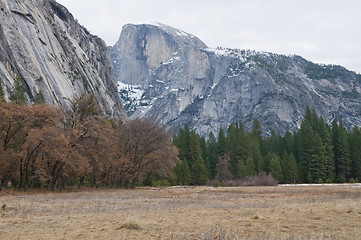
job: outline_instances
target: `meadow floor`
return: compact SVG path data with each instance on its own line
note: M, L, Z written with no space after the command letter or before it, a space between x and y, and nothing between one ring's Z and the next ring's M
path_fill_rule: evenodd
M220 188L206 187L140 188L133 190L113 189L91 190L85 190L78 192L67 192L45 193L0 192L0 239L361 239L361 184L351 184L349 185L296 185L269 187L230 187Z

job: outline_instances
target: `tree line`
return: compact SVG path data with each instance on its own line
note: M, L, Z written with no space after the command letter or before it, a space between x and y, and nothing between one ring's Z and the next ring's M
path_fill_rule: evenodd
M103 116L97 103L96 98L92 95L83 95L71 101L71 109L67 111L53 108L40 102L31 106L26 105L23 96L23 90L14 90L9 102L5 102L3 91L0 92L0 189L11 183L13 187L24 190L36 188L53 190L65 188L70 185L79 187L85 185L93 187L104 186L119 186L132 187L150 176L172 179L173 169L178 162L177 151L171 141L171 135L165 126L160 124L155 119L136 119L125 122L116 122Z
M13 187L25 190L35 188L55 189L85 185L93 187L106 186L117 186L133 187L140 183L151 184L153 180L164 179L166 184L195 185L205 184L210 180L222 181L226 180L243 179L250 176L270 174L279 182L294 183L355 182L361 178L361 129L354 127L351 131L345 128L341 119L329 126L322 117L318 117L315 110L307 107L300 129L292 133L288 132L283 136L273 131L269 137L263 137L260 121L254 119L251 131L246 131L242 123L231 124L226 130L220 129L217 137L211 132L207 139L190 130L187 125L171 138L168 129L154 119L136 119L125 122L116 122L103 116L94 95L83 95L70 101L70 110L55 109L44 104L44 98L40 92L31 107L25 104L24 90L20 79L16 79L14 88L9 97L9 102L4 101L5 95L0 82L0 189L11 183Z
M211 132L207 139L198 135L195 131L190 131L187 125L173 136L173 143L178 148L180 161L174 170L177 184L204 184L213 179L220 180L238 179L265 173L270 174L280 182L293 183L320 183L343 182L354 182L361 179L361 129L355 126L352 130L347 130L344 126L342 120L333 122L331 128L322 117L317 116L315 108L311 109L307 107L305 115L299 130L292 133L288 132L283 136L273 131L269 137L263 137L260 122L254 118L251 131L246 131L242 123L231 124L226 131L221 127L217 137Z

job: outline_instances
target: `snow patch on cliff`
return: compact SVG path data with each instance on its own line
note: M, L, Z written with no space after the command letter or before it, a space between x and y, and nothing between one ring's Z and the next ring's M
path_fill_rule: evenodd
M136 85L126 84L122 82L118 81L117 84L118 91L121 99L122 99L124 107L128 113L133 113L138 107L142 105L142 99L145 89L144 91L140 85Z

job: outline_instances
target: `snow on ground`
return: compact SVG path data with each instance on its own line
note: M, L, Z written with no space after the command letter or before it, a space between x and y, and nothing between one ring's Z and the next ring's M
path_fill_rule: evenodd
M306 186L312 186L316 187L325 186L337 186L354 187L361 188L361 183L331 183L329 184L280 184L279 186L283 187L296 186L301 186L299 187Z

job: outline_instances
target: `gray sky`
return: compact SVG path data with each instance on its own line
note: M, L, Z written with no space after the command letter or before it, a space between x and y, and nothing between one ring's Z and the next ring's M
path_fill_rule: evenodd
M210 47L218 46L272 52L282 54L296 54L318 63L335 64L344 66L361 74L361 1L357 0L224 0L97 0L58 0L58 2L66 6L76 19L92 33L104 39L108 45L113 45L118 40L123 25L127 23L146 23L159 22L185 31L198 37Z

